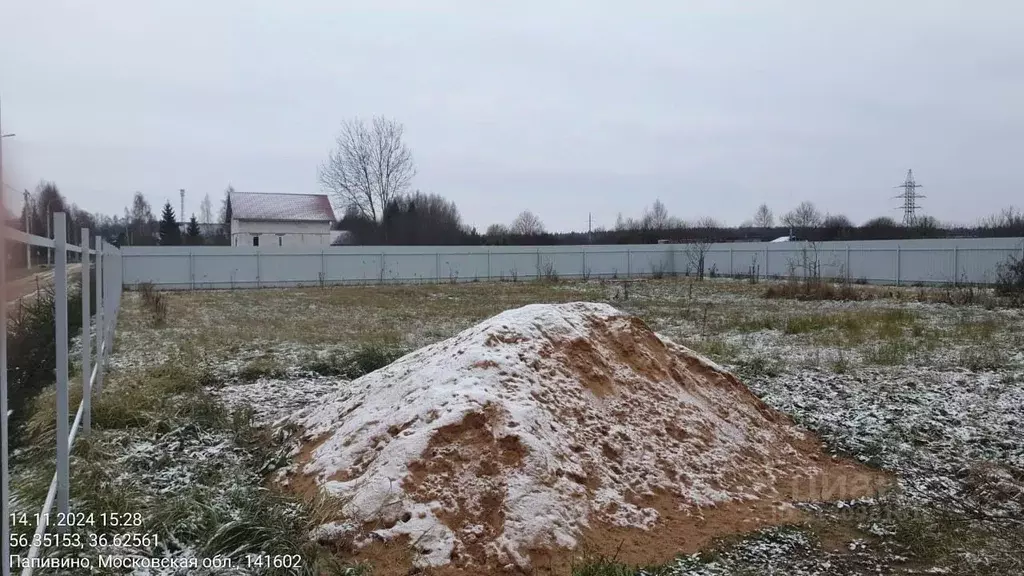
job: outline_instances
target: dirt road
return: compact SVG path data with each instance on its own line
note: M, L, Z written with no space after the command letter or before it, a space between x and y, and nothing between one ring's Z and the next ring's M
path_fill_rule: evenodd
M34 297L38 290L42 290L53 285L54 275L52 268L9 281L7 287L7 299L9 303L15 303L20 300ZM68 264L68 275L69 279L76 279L80 273L81 264Z

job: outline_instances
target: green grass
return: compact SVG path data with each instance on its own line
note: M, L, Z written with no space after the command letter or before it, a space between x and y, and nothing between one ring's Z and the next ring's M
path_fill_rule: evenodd
M831 330L839 331L851 342L858 343L870 337L892 338L903 336L906 330L913 329L919 319L917 313L901 308L890 309L869 309L851 312L801 315L787 318L783 331L787 334L801 334Z
M94 404L93 435L78 441L73 452L71 490L75 512L141 512L146 532L158 534L163 542L177 541L194 547L204 556L229 555L240 563L247 552L280 555L297 554L303 557L303 568L297 572L270 571L266 574L365 574L367 568L346 565L330 550L308 539L309 529L327 520L339 519L340 506L323 497L310 501L265 485L269 474L288 460L288 430L276 432L252 425L252 410L228 411L204 390L212 379L197 361L177 356L163 364L134 375L124 374L113 378ZM23 498L42 501L53 472L53 442L39 443L43 438L53 439L54 415L51 396L40 399L31 420L34 439L31 448L18 464L14 488ZM137 443L157 442L182 448L219 442L228 439L232 458L193 461L174 450L155 450L156 457L135 457L125 450ZM176 478L187 471L190 480L186 489L164 494L155 492L166 478ZM147 553L162 554L167 550L153 549Z
M335 351L324 354L309 354L302 362L302 370L325 376L339 376L350 379L354 379L384 367L390 364L407 353L405 349L384 343L373 343L360 346L350 353L342 354Z
M952 336L962 341L985 342L991 342L1002 327L1002 323L990 318L977 320L967 315L961 314L954 325Z
M775 377L781 374L784 368L782 361L764 356L759 355L743 359L737 361L737 371L739 375L745 378L762 377Z
M271 355L263 355L249 362L240 369L237 376L240 380L248 382L253 382L260 379L278 379L283 378L286 374L284 367Z
M739 351L738 347L729 343L720 337L709 337L711 338L697 339L686 341L684 345L701 354L709 357L717 361L727 362L733 359L738 355Z
M784 329L787 323L785 319L776 314L757 314L751 315L743 314L734 322L727 326L733 328L741 332L756 332L764 330L779 330Z
M957 359L957 365L966 369L977 372L990 371L998 371L1008 366L1010 362L1010 358L1007 352L1001 348L994 346L971 346L960 350Z

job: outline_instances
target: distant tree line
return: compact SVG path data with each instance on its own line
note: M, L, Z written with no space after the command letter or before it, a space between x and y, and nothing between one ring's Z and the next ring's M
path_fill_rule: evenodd
M932 217L921 217L909 227L887 217L874 218L858 226L842 214L823 214L812 202L802 202L778 218L766 204L759 206L751 219L736 227L729 227L708 216L688 221L671 215L663 202L657 200L637 218L619 216L613 229L599 229L586 232L548 233L538 216L528 210L522 212L510 222L491 224L483 234L464 225L455 204L436 194L407 193L416 170L411 152L402 139L404 130L401 124L391 119L376 117L368 124L356 119L342 124L333 149L319 171L321 185L345 211L336 228L348 232L346 243L365 245L394 244L421 245L483 245L622 244L669 242L713 242L768 241L784 236L813 241L933 238L950 237L1024 236L1024 215L1011 207L973 227L941 225Z
M347 231L346 243L361 245L559 245L582 244L642 244L662 242L761 242L791 235L797 240L824 241L974 237L1024 237L1024 212L1011 207L981 220L976 226L944 225L929 216L921 217L913 226L905 226L889 217L876 217L856 226L844 215L822 214L811 202L804 202L777 219L767 205L758 206L752 219L732 228L706 216L689 221L671 215L663 202L656 201L637 218L619 215L613 228L558 233L548 232L539 216L526 209L509 222L492 224L483 233L465 224L455 203L436 194L400 190L389 195L387 202L369 201L363 206L346 205L334 229ZM219 212L214 218L209 195L204 198L202 212L214 222L202 222L193 214L183 229L170 202L164 203L158 220L145 196L137 191L121 217L88 213L66 199L53 182L43 182L29 193L14 228L27 231L42 236L54 237L47 224L54 212L66 212L68 243L78 244L82 226L117 246L192 245L230 245L229 226L231 218L230 185L224 192ZM24 265L25 251L13 250L10 256L12 266ZM46 248L32 247L34 263L46 262Z
M225 194L219 218L214 222L210 197L206 195L201 204L202 223L214 231L204 234L199 219L193 214L182 229L172 205L168 202L164 203L159 220L155 218L150 204L141 192L135 192L130 206L125 208L122 216L91 213L80 209L63 196L54 182L42 181L33 192L25 190L21 213L9 225L19 230L43 237L53 238L52 215L57 212L67 213L67 239L70 244L81 245L81 228L88 228L93 237L99 236L115 246L192 245L229 245L227 228L223 224L230 221L229 187ZM33 263L46 263L48 249L40 247L31 247ZM12 266L24 266L25 251L13 250L10 257Z

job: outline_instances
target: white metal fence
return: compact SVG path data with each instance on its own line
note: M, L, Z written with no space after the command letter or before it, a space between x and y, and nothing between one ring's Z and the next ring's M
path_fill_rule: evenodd
M52 508L56 503L57 517L70 511L70 450L80 426L84 435L88 435L91 427L91 401L102 389L106 361L112 346L123 284L121 252L99 238L95 238L95 248L89 249L90 231L82 228L82 246L69 245L66 241L66 214L58 212L53 215L54 240L6 228L0 236L0 254L6 255L9 242L48 248L54 250L55 262L53 281L55 315L56 381L56 471L51 482L26 559L38 558ZM9 428L7 361L7 290L6 265L0 265L0 340L0 428L2 464L2 575L9 576L12 565L10 551L12 531L10 509ZM68 252L81 254L82 333L81 337L82 399L73 422L69 427L68 288L67 256ZM93 256L95 260L96 309L93 315L90 281ZM30 576L34 570L28 565L22 571L22 576Z
M254 288L356 283L469 281L476 280L528 280L552 274L564 278L628 278L695 273L702 255L706 274L728 276L784 277L805 274L813 267L821 277L860 280L872 283L913 284L993 283L998 266L1011 256L1024 257L1024 239L1016 238L885 241L752 243L641 245L529 246L358 246L314 248L191 247L127 247L123 249L123 276L126 287L149 282L162 289Z

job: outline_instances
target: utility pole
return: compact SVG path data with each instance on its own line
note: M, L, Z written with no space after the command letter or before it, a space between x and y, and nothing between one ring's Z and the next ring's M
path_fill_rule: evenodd
M3 189L5 184L3 180L2 173L2 139L16 136L12 133L2 133L2 129L0 129L0 199L6 194ZM6 220L3 222L3 226L7 226L8 222ZM7 204L4 202L0 202L0 204ZM6 212L3 217L6 219ZM6 254L6 250L2 253Z
M30 226L31 222L30 215L30 194L26 189L24 192L24 208L25 230L26 234L31 234ZM26 243L26 269L31 270L31 256L32 250L31 244Z
M47 239L52 239L53 236L52 231L52 219L51 210L50 206L47 206L46 214L47 234ZM52 249L47 247L47 266L52 266Z

